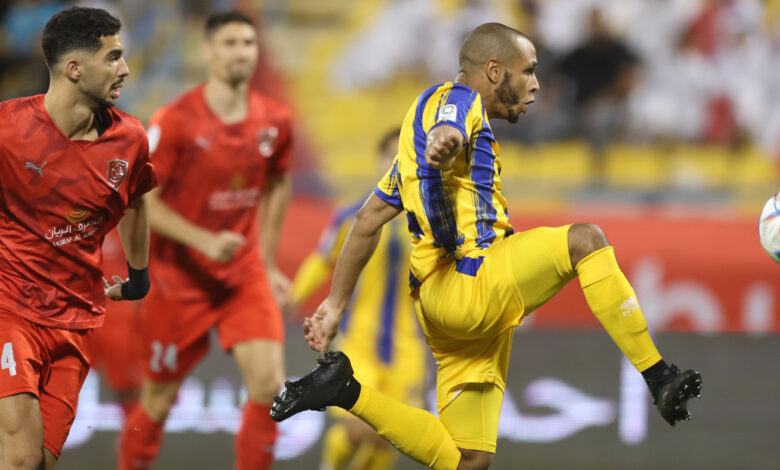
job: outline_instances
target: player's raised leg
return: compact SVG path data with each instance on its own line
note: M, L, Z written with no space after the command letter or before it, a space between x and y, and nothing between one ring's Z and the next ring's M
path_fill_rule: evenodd
M462 454L441 421L427 411L409 406L367 386L362 386L353 376L353 371L348 358L341 352L327 352L313 372L296 382L287 382L282 396L275 399L271 416L279 422L305 409L322 409L328 406L339 406L371 425L381 437L391 443L407 456L433 469L442 470L468 469L481 467L459 466Z
M590 308L620 349L638 370L642 371L659 362L661 357L648 332L646 322L633 289L618 266L613 247L610 246L602 230L598 226L591 224L579 223L571 225L568 232L568 247L571 264L577 273L587 301Z
M644 377L664 419L673 425L680 420L689 418L691 413L686 410L687 401L701 393L701 377L698 372L690 370L681 373L675 366L670 367L663 361L648 332L647 325L635 293L617 263L614 252L602 230L595 224L573 224L568 231L568 246L571 263L578 275L587 302L594 314L620 349Z
M274 396L280 388L284 377L284 363L282 345L275 341L256 339L235 344L232 349L232 353L242 374L248 393L248 400L244 407L241 426L237 435L235 445L237 470L262 470L269 469L273 461L273 450L277 435L276 423L269 417Z

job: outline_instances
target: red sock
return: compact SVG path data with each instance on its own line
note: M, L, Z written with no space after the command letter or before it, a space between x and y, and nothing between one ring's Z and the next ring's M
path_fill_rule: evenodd
M235 440L236 456L236 470L269 470L273 461L273 448L277 435L276 424L270 417L270 405L255 403L249 399L244 408L241 426Z
M120 439L118 470L133 470L150 469L159 451L163 436L163 425L152 420L139 405L134 408L127 416Z

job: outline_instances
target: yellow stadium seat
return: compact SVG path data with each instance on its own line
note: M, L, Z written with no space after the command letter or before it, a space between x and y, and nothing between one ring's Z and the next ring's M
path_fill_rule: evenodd
M622 189L640 189L645 190L665 188L669 182L669 176L667 160L661 148L656 146L641 146L621 144L614 144L607 148L603 156L604 183L609 186Z
M587 145L578 141L551 143L531 146L508 142L501 145L502 181L519 180L527 184L531 182L553 187L559 190L568 190L586 186L590 182L591 164L591 152Z

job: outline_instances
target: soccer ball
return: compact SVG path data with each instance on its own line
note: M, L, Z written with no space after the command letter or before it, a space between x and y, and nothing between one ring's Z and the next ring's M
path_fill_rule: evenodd
M769 199L765 205L761 214L759 222L759 236L761 244L764 249L774 261L780 263L780 191Z

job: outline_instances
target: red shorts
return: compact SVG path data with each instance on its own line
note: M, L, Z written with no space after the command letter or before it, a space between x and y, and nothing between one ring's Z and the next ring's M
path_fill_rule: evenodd
M223 350L229 350L237 343L258 339L264 339L284 343L284 327L281 315L264 276L250 276L249 281L222 296L211 296L213 300L184 300L159 297L152 288L144 302L142 315L144 327L144 370L147 377L159 383L184 378L209 350L209 329L216 327L219 340Z
M11 313L0 311L0 399L22 393L29 393L38 397L43 423L45 447L58 458L75 417L80 390L89 370L89 364L92 330L67 330L38 325Z
M142 322L140 314L140 303L123 301L115 302L107 301L105 322L103 326L94 330L92 346L91 366L97 370L110 388L116 391L134 391L140 389L143 371Z

